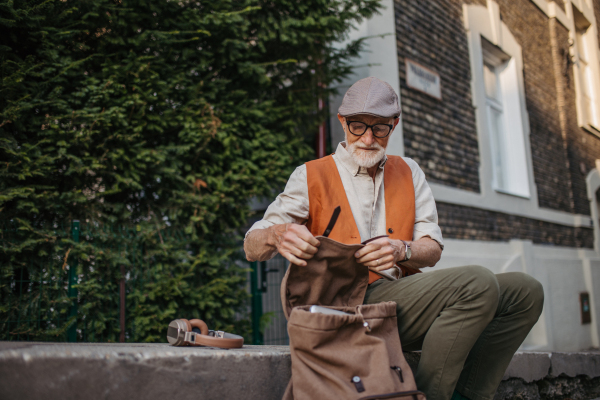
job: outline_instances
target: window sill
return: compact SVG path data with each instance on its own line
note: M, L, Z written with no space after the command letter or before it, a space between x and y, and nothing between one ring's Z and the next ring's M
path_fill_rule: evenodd
M598 137L600 137L600 129L598 128L597 128L591 124L587 123L588 124L580 125L580 129L581 128L589 133L596 135Z
M529 195L527 195L519 194L502 189L494 187L494 190L497 192L502 194L511 196L527 200L531 200L531 196Z

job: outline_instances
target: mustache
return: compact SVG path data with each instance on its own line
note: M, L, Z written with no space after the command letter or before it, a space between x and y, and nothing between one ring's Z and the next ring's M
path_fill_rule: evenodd
M355 148L360 149L371 149L380 150L384 148L379 144L377 143L373 143L372 145L365 145L363 144L362 146L357 144L355 144Z

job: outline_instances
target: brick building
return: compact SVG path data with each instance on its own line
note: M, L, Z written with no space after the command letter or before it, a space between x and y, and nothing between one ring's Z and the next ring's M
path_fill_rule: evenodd
M400 95L402 111L401 122L390 142L388 153L414 158L426 174L435 198L446 247L437 269L470 264L483 265L494 272L523 271L535 277L544 285L546 296L543 316L523 345L525 349L570 351L599 346L600 314L600 240L599 219L600 183L600 54L599 42L600 0L394 0L384 0L385 11L356 28L350 38L367 37L367 50L357 62L357 74L339 88L342 94L350 83L367 76L376 76L390 83ZM331 115L331 139L333 148L344 138L336 116ZM335 98L330 101L332 114L336 111L342 98Z

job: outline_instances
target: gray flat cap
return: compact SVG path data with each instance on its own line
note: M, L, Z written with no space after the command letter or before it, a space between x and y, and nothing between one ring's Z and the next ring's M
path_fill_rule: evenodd
M360 80L353 84L348 90L344 96L342 103L338 110L339 114L345 117L358 114L367 114L387 118L393 118L398 117L401 113L397 94L389 84L374 77L369 77Z

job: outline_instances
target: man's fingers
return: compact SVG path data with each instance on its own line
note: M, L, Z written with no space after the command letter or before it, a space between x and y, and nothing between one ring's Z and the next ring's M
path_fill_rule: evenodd
M367 263L390 256L391 255L393 260L393 249L390 248L392 247L386 247L379 249L366 254L361 257L357 258L357 262L367 265Z
M312 258L314 254L318 251L318 248L311 245L300 238L293 232L286 232L282 241L278 247L280 253L284 252L288 252L297 257L303 259L308 259Z
M391 262L389 262L385 264L378 267L369 267L369 269L378 272L383 271L389 269L393 267L395 265Z
M380 271L388 269L392 267L393 267L393 263L394 259L392 255L387 255L379 258L375 260L364 263L362 264L364 265L375 271Z
M312 245L297 235L297 232L291 231L286 232L281 243L281 246L288 249L297 248L303 252L308 253L312 255L318 251L318 248Z
M287 232L284 234L283 239L284 242L288 242L294 246L300 248L302 251L314 254L317 252L320 242L310 233L306 227L302 225L292 224Z
M357 262L369 267L376 267L381 265L385 262L393 260L393 257L389 257L386 255L381 254L383 255L373 257L368 260L364 261L357 260Z
M295 238L293 245L304 252L314 255L318 251L318 247L316 247L305 241L300 238Z
M279 254L281 254L281 255L293 264L303 267L307 265L306 261L302 260L298 258L294 255L288 252L284 252Z
M314 247L316 247L320 246L320 242L312 235L306 226L302 225L294 225L294 230L298 237L309 244L310 245Z
M386 239L384 238L385 239L380 239L376 241L371 242L364 247L359 250L355 253L355 257L358 258L362 257L367 254L375 251L378 250L387 243Z
M314 247L318 247L320 246L320 242L307 230L305 234L301 235L298 236L309 244Z
M314 255L314 253L311 253L303 251L298 247L291 245L290 246L286 246L287 251L292 254L298 258L304 259L306 260L311 259ZM315 251L316 253L316 247L315 249L314 247Z

